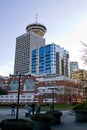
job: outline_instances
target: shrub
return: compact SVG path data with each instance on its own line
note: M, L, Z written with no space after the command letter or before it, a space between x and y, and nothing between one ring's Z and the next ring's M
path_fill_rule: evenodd
M62 116L62 112L60 111L48 111L45 113L50 114L54 116Z
M48 111L45 113L52 116L51 125L57 125L61 123L61 119L62 113L61 111Z
M87 110L87 102L82 102L80 103L79 103L73 106L72 110L75 110L73 111L78 110Z
M43 114L34 114L36 115L31 115L31 120L36 121L44 121L42 122L47 121L45 122L50 121L52 120L52 116L51 115Z
M2 120L0 123L0 128L4 129L5 130L9 130L14 129L14 130L18 129L19 130L19 129L24 130L24 129L29 130L27 129L31 130L35 127L34 126L32 122L27 120L22 119L18 119L18 121L15 120L17 119L4 119L6 120Z

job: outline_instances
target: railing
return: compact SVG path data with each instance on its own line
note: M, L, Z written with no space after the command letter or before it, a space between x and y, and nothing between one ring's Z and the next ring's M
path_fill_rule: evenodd
M16 96L18 95L0 95L0 103L3 103L8 102L6 103L11 102L17 102L18 97ZM34 100L35 96L34 94L29 94L31 95L20 95L19 103L20 102L32 102ZM36 99L36 101L37 101L37 100Z

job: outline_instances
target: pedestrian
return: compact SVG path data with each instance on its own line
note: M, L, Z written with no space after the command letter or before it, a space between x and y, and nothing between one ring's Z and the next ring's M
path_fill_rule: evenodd
M25 117L29 117L32 111L32 110L31 106L28 106L26 110L25 108Z
M31 105L32 111L32 115L34 115L35 109L35 104L33 102Z
M40 114L41 108L39 104L37 104L36 107L36 114Z
M46 107L46 112L50 110L50 106L47 102Z
M28 110L29 116L32 111L31 105L30 107L29 105Z
M28 105L26 104L24 108L26 112L28 109Z
M11 106L11 116L15 116L15 103L12 103Z

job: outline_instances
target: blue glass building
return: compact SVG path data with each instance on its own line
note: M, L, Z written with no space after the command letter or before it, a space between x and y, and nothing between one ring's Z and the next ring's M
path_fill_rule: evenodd
M68 77L69 77L69 52L60 47L60 46L53 43L51 44L49 44L41 47L37 49L32 50L31 63L31 73L36 74L42 75L45 74L55 74L64 75Z

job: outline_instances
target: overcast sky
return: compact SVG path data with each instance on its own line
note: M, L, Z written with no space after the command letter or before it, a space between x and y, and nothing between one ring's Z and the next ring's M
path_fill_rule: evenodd
M69 51L70 57L70 61L76 61L79 63L79 67L82 69L86 68L86 67L81 60L83 47L80 41L87 43L87 0L39 0L0 0L0 75L7 76L11 73L12 75L13 73L14 67L15 49L16 41L16 37L17 37L27 32L25 31L27 25L35 22L36 21L35 16L36 18L36 14L38 14L38 23L44 24L46 26L47 30L46 35L45 33L46 44L49 44L53 42L63 47L68 51Z

